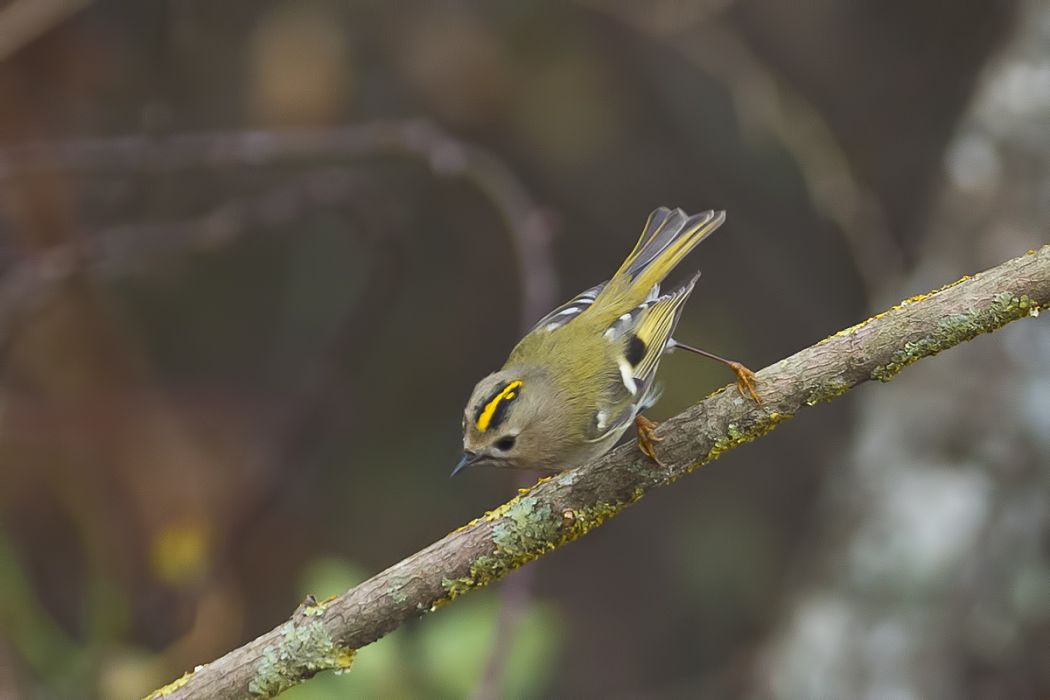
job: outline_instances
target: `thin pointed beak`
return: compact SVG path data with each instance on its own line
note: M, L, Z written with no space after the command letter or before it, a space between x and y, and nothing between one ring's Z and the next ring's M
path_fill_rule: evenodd
M451 473L449 478L455 477L460 471L469 466L478 460L478 455L471 452L465 452L462 458L454 468Z

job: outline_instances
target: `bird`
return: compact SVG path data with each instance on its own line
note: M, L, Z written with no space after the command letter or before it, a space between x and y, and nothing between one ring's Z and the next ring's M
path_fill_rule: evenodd
M660 207L652 211L633 250L611 278L582 292L544 316L514 347L502 368L478 381L463 412L463 455L450 476L477 465L555 473L592 461L611 449L630 426L635 425L639 449L656 464L662 465L656 453L656 424L641 414L661 396L655 379L662 355L679 348L722 362L735 371L739 391L759 403L754 374L740 363L676 341L672 336L685 305L699 278L699 272L671 291L661 292L661 282L700 243L724 223L726 212L710 210L690 216L678 208Z

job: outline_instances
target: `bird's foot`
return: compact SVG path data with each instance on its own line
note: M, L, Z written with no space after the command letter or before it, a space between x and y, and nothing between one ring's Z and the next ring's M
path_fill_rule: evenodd
M757 379L755 373L741 363L734 361L727 361L726 364L736 374L738 390L742 396L746 397L750 396L757 404L761 404L762 400L756 390Z
M655 448L655 444L663 440L654 433L658 424L639 414L635 419L638 446L640 451L661 467L666 467L656 455Z

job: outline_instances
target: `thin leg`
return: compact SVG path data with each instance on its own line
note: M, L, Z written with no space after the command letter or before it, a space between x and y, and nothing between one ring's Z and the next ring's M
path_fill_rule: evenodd
M665 466L656 455L655 450L655 443L659 442L663 439L655 435L655 431L658 426L658 424L641 415L635 417L638 444L640 451L661 467Z
M754 373L741 363L727 359L704 350L690 346L674 340L674 346L717 361L727 365L737 376L737 388L743 396L749 396L757 403L763 403L755 388L756 378Z

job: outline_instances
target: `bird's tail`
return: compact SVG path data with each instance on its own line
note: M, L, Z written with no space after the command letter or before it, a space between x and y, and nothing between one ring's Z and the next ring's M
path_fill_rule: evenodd
M680 209L671 209L660 207L651 213L642 234L635 246L612 279L625 279L630 290L624 295L628 298L638 297L640 301L676 267L686 255L725 221L725 212L709 210L689 217Z

